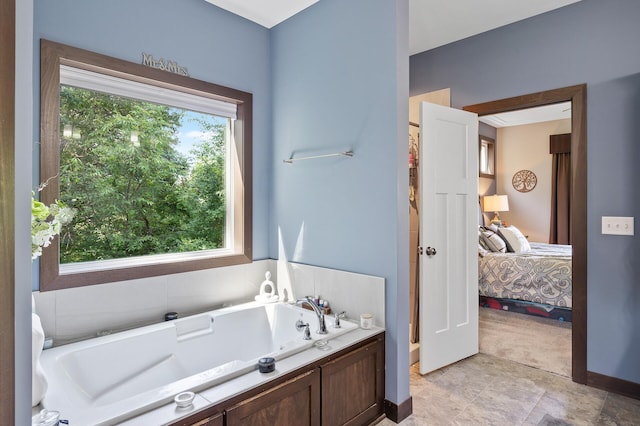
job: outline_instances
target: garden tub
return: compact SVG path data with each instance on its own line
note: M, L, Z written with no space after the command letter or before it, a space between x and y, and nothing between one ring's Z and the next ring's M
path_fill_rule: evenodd
M328 334L317 335L318 319L313 311L284 303L259 304L248 303L110 335L44 350L41 362L50 387L42 403L46 409L59 411L62 419L69 419L71 425L108 425L117 423L173 401L177 394L187 391L198 392L255 370L260 357L272 357L278 361L310 348L319 340L328 340L357 328L353 322L341 320L342 328L335 328L331 317L326 317ZM310 325L312 340L303 340L303 333L295 327L298 319Z

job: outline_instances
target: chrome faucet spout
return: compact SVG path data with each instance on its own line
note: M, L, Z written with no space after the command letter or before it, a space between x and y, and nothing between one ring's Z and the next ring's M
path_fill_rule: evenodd
M328 334L328 333L325 321L324 314L317 304L314 301L312 296L305 296L305 297L296 301L296 303L301 305L305 303L309 305L312 308L318 319L319 326L317 332L319 334Z

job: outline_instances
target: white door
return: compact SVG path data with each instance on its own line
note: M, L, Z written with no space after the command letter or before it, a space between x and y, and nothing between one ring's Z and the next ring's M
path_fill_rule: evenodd
M472 355L478 353L478 262L477 257L478 193L478 119L476 114L423 102L420 114L420 128L422 136L420 145L421 175L420 245L423 251L419 257L420 279L420 373L424 374Z

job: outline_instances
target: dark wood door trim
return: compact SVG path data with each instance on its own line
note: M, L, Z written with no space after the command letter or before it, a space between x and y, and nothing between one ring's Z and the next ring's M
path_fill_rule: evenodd
M571 150L572 154L572 240L573 245L572 292L573 305L572 342L572 379L577 383L587 384L587 174L586 99L586 84L577 85L474 105L466 106L464 110L476 113L480 116L517 110L569 101L572 105L572 116L571 120L572 132Z
M15 366L15 297L14 293L15 271L15 216L14 212L15 198L15 39L15 0L0 0L0 69L0 254L0 325L0 411L3 420L12 424L15 418L14 374Z

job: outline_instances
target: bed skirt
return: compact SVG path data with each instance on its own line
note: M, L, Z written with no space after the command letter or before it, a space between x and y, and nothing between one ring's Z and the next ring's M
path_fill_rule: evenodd
M485 307L507 311L520 313L553 319L568 322L572 322L572 312L570 308L556 306L538 303L512 299L495 298L484 296L479 296L479 303L481 307Z

